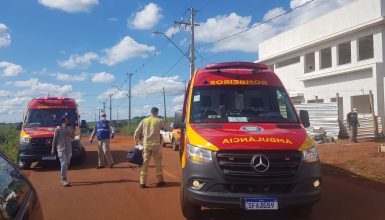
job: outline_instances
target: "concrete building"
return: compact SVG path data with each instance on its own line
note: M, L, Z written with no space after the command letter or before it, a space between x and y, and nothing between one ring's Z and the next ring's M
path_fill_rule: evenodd
M346 115L353 107L357 107L361 115L371 116L369 95L369 91L373 92L375 114L385 119L384 88L385 64L385 0L356 0L319 17L311 21L291 29L261 43L259 47L259 58L258 62L265 63L277 73L285 85L295 103L336 102L336 95L338 92L343 110L340 115L344 120ZM382 119L382 127L385 127L385 120Z

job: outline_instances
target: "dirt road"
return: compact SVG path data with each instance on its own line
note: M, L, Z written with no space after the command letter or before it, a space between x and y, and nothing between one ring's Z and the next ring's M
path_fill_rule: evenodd
M140 170L130 168L130 164L125 161L126 152L132 145L132 140L128 137L120 137L112 145L112 153L117 165L112 169L108 168L96 170L97 156L96 145L86 145L87 153L87 159L83 165L72 167L69 172L69 177L72 187L65 188L60 185L59 178L59 169L51 166L42 167L38 164L31 170L25 172L36 188L40 197L44 218L49 220L106 219L151 219L158 220L184 219L181 213L179 205L179 179L181 174L178 153L169 148L163 150L164 173L167 183L165 187L159 188L155 187L154 167L150 168L148 184L150 188L140 189L138 179ZM361 178L355 178L345 172L340 172L332 167L325 165L323 175L324 190L321 201L315 206L310 219L373 219L385 219L385 185L371 182ZM291 219L281 214L266 212L248 212L236 210L217 210L210 209L203 212L204 219L256 219L256 215L265 219Z

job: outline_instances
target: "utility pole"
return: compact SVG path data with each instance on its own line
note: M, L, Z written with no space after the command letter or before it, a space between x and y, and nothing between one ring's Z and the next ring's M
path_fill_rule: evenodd
M198 11L193 8L190 8L191 15L190 20L190 22L183 21L177 22L174 23L181 25L190 26L191 30L191 35L190 52L190 79L193 75L195 70L195 26L200 26L197 24L195 24L195 16Z
M187 88L186 80L187 79L183 80L184 84L184 90L186 94Z
M112 94L109 95L110 101L110 122L112 122Z
M118 110L117 108L116 115L116 119L118 122L119 119L118 114Z
M129 109L128 122L128 126L130 126L131 120L131 78L133 74L132 73L128 73L130 74L127 74L129 78L129 89L128 93L129 105Z
M100 119L101 111L100 107L98 110L99 110L99 118L97 119Z
M165 89L163 86L162 91L164 106L164 120L166 120L167 119L166 114L166 104L165 93Z

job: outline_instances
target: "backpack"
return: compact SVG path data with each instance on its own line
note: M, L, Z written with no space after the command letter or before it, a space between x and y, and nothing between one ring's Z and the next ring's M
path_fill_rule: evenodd
M129 162L134 164L141 165L143 164L143 160L142 151L140 149L136 148L135 148L131 150L130 150L127 155L126 158L128 162L129 160Z

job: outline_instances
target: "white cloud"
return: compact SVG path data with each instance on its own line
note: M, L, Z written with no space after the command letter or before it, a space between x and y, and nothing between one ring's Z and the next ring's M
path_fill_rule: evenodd
M92 82L97 83L110 83L114 81L115 81L115 76L109 73L105 72L101 72L99 73L95 73L92 78Z
M109 98L110 93L111 94L113 94L112 99L120 99L127 98L127 96L128 92L125 89L121 90L120 90L116 88L112 88L108 89L98 96L97 99L103 99Z
M264 21L266 21L272 19L273 24L274 23L278 23L283 21L281 17L283 17L283 15L286 11L281 7L277 7L270 10L264 15L263 20Z
M108 21L115 22L119 21L119 19L114 17L110 17L112 18L108 18Z
M8 32L8 27L4 24L0 23L0 48L2 47L6 47L10 45L11 43L11 37L9 33Z
M228 36L246 29L250 27L251 17L247 16L243 17L236 14L236 13L232 13L229 15L218 16L214 18L210 18L199 26L197 28L196 37L197 41L205 42L207 43L222 39L223 37ZM210 50L214 52L228 51L237 50L247 52L257 52L259 43L264 40L275 35L277 31L269 24L261 24L261 25L239 35L235 37L231 38L215 43Z
M0 90L0 97L6 97L11 95L12 93L10 91L4 90Z
M87 73L82 73L78 75L73 75L67 74L60 73L56 74L56 79L60 81L83 81L87 79L88 75Z
M14 82L14 86L23 88L27 87L29 89L22 91L16 92L16 96L29 96L46 95L50 94L52 96L67 96L71 94L72 92L72 86L70 85L63 85L63 86L50 83L44 83L40 82L37 78L31 78L31 79L24 81L16 81Z
M161 92L163 87L165 88L166 95L179 95L184 92L184 84L182 81L178 81L180 77L176 76L166 77L153 76L145 80L140 80L139 83L133 86L132 93L133 96L147 96L160 95Z
M132 19L129 19L128 24L129 27L133 29L147 30L152 29L155 25L159 23L159 22L163 17L161 13L162 9L157 5L154 3L148 3L150 4L146 5L142 11L136 12L136 14L131 16Z
M78 68L78 67L85 68L89 66L93 60L98 60L99 56L95 53L91 52L89 52L82 55L71 55L68 60L64 61L59 61L59 66L60 66L67 69L71 69Z
M227 15L222 15L207 19L207 21L200 24L196 29L196 40L201 42L210 43L215 42L210 46L209 51L215 52L230 51L258 52L258 47L260 43L284 31L309 21L333 10L354 0L338 0L336 1L314 1L287 14L278 17L269 22L251 23L252 17L250 16L241 16L234 13ZM269 20L269 19L287 12L281 7L270 9L263 17L263 21ZM291 0L290 5L292 9L311 0ZM224 40L221 40L225 37L243 31L244 32ZM214 41L220 40L218 43Z
M1 116L5 121L10 122L14 122L22 119L22 113L25 109L28 103L32 98L41 97L48 96L46 95L61 97L70 97L74 98L79 103L85 101L83 97L83 93L74 91L71 85L60 85L49 83L45 83L41 82L36 78L30 78L32 79L21 81L9 81L8 86L13 86L14 91L10 91L0 90L0 96L1 100L0 105L0 114L8 116Z
M50 8L57 9L67 12L72 13L85 12L89 12L91 8L95 5L99 4L99 0L39 0L38 2L43 5Z
M173 37L173 36L181 31L181 29L175 26L173 26L168 29L167 30L164 34L168 37Z
M134 85L132 88L132 96L140 97L155 96L161 96L161 92L163 87L165 87L166 96L178 96L184 93L184 82L180 81L178 76L162 77L157 76L153 76L145 80L140 80L138 84ZM119 89L115 88L111 88L105 91L100 95L99 94L98 99L104 99L108 98L110 94L113 94L112 99L120 99L127 98L128 91L129 90L125 87ZM175 98L176 101L181 98Z
M1 61L0 64L0 76L6 77L15 76L16 76L23 72L23 68L19 65L4 61Z
M173 98L173 103L183 103L185 95L183 93L182 95L176 96Z
M109 66L111 66L129 59L137 57L146 57L148 53L155 52L155 47L153 46L148 46L144 44L140 44L130 37L126 36L118 43L112 47L110 48L104 49L105 55L105 56L100 59L100 62Z

